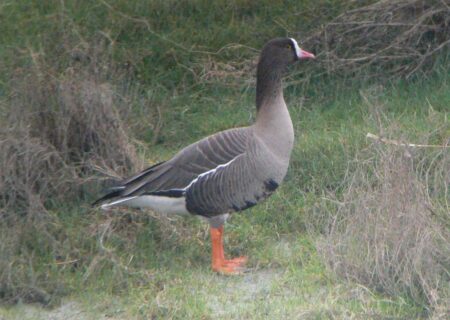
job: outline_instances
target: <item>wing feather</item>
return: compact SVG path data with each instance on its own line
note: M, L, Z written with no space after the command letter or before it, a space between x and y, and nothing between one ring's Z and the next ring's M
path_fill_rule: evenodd
M182 189L186 187L201 174L227 163L239 155L245 153L247 145L248 138L251 132L249 127L244 127L223 131L201 140L183 149L170 160L156 164L131 177L124 180L117 186L111 189L111 192L99 199L94 204L123 197L138 196L144 194L148 194L173 189Z

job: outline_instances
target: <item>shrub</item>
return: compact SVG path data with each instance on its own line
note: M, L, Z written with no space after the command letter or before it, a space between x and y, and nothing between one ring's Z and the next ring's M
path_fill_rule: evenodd
M340 74L352 77L357 76L369 78L378 76L384 79L396 77L408 77L420 71L429 72L434 64L439 60L440 53L449 47L450 41L450 7L445 1L437 0L403 0L399 1L382 0L344 12L320 28L305 40L305 46L313 48L319 55L324 74Z
M337 274L388 295L409 297L419 304L430 310L444 314L449 307L450 295L450 247L449 200L450 165L449 140L445 141L443 147L429 148L409 147L395 140L384 139L385 144L378 141L359 152L346 177L342 194L331 199L322 209L329 218L324 238L319 242L319 250L330 269ZM387 136L394 132L395 124L383 130Z
M53 292L60 290L63 283L49 276L53 271L49 268L35 268L46 259L54 260L71 254L69 250L64 250L62 240L65 236L60 220L51 210L58 206L63 207L85 197L86 190L98 190L98 183L94 181L95 174L100 172L118 178L127 171L136 170L139 165L134 145L129 136L128 130L122 119L131 108L127 100L119 99L120 87L108 81L108 72L115 67L103 58L105 50L95 44L95 58L81 62L76 59L62 71L59 61L49 61L35 56L31 67L17 69L10 84L12 89L11 98L2 106L6 116L4 127L0 132L0 226L0 299L11 302L22 300L49 303ZM60 60L68 59L63 55Z

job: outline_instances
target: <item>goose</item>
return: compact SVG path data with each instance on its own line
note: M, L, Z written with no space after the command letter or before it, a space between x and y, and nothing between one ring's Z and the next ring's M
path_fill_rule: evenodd
M294 142L294 133L292 121L283 96L282 79L288 66L296 61L315 57L314 55L300 48L296 40L292 38L275 38L266 43L261 52L257 68L256 99L256 120L251 126L234 128L216 133L184 148L167 161L158 163L123 181L118 185L110 189L108 193L96 201L94 205L102 204L101 208L106 210L118 206L124 206L136 208L147 208L165 214L187 214L201 216L209 222L212 247L211 264L213 272L229 275L242 273L245 268L246 256L226 260L223 247L224 224L231 213L242 211L254 206L274 193L286 175Z

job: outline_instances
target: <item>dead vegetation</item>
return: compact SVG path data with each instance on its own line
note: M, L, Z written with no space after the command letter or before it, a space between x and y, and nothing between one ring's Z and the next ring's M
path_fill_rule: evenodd
M361 71L365 71L363 75L367 77L380 76L384 78L391 77L409 77L419 71L429 71L437 60L440 52L450 47L450 2L446 0L404 0L398 1L382 0L375 3L348 11L337 17L314 33L304 41L306 47L311 48L318 53L319 60L328 75L338 73L352 76L361 75Z
M393 140L376 140L358 155L347 176L342 196L330 198L332 205L327 207L329 220L328 229L319 245L319 249L331 270L341 276L388 295L409 297L432 312L437 318L444 317L449 308L450 290L449 284L450 278L450 228L449 221L450 206L449 200L450 166L450 141L447 136L442 147L430 148L411 147L403 143L385 143ZM399 134L392 122L388 127L380 128L380 134L387 137ZM379 123L385 123L379 115L375 117Z
M38 258L34 252L48 252L57 259L70 256L71 252L63 249L64 232L59 221L52 212L52 208L70 203L85 197L86 191L98 190L99 172L104 177L119 177L131 170L136 170L140 165L129 131L123 120L130 111L129 101L136 97L121 98L121 87L108 80L114 67L106 57L107 48L97 44L92 47L87 47L84 61L62 54L61 60L67 59L71 62L62 70L59 62L45 60L45 55L31 54L32 63L30 67L16 69L10 84L11 92L10 98L2 103L2 111L6 113L5 123L0 132L0 241L0 299L6 301L37 301L48 304L52 293L59 288L58 282L45 281L49 270L38 272L33 269ZM96 59L87 58L89 54ZM121 77L116 74L115 81ZM32 239L40 241L33 243Z
M2 145L0 185L1 189L2 214L12 210L17 214L17 208L39 206L35 201L25 201L25 199L39 199L42 204L49 199L71 198L74 192L81 192L80 188L92 175L100 170L116 177L138 166L136 152L119 110L126 113L131 106L120 104L121 100L117 99L115 89L112 84L107 82L104 75L92 72L92 65L70 67L59 73L54 66L43 60L37 62L35 57L33 68L19 69L12 80L12 93L6 107L6 127L0 132ZM96 70L107 66L95 66Z
M296 38L301 40L301 46L310 51L316 53L317 59L312 65L315 71L311 73L311 67L305 66L299 71L302 84L308 81L313 77L319 77L325 75L338 75L344 77L367 79L377 77L385 80L393 78L408 78L420 72L427 73L432 70L435 63L439 60L440 53L450 49L450 2L446 0L402 0L398 1L382 0L371 4L358 7L343 13L324 25L318 28L305 38L302 30ZM237 81L240 86L244 83L251 84L251 71L255 69L257 50L254 50L254 57L239 65L215 61L216 55L209 56L201 61L195 73L204 81L219 80L231 85ZM219 52L226 50L232 50L240 46L233 45L222 48Z

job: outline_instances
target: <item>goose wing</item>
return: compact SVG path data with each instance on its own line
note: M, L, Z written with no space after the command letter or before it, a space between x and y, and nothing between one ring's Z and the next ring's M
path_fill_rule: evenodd
M188 186L202 174L216 168L229 162L241 154L245 153L250 130L249 126L223 131L203 139L183 149L170 160L156 164L129 178L124 180L118 185L112 188L110 192L95 202L94 205L113 199L117 199L161 192L161 191L186 188Z
M218 215L235 211L241 211L251 207L266 198L275 191L279 184L274 178L267 174L267 170L262 170L261 163L246 152L237 156L227 164L220 166L201 175L188 186L184 191L184 196L186 200L186 207L189 212L208 217L212 217Z

